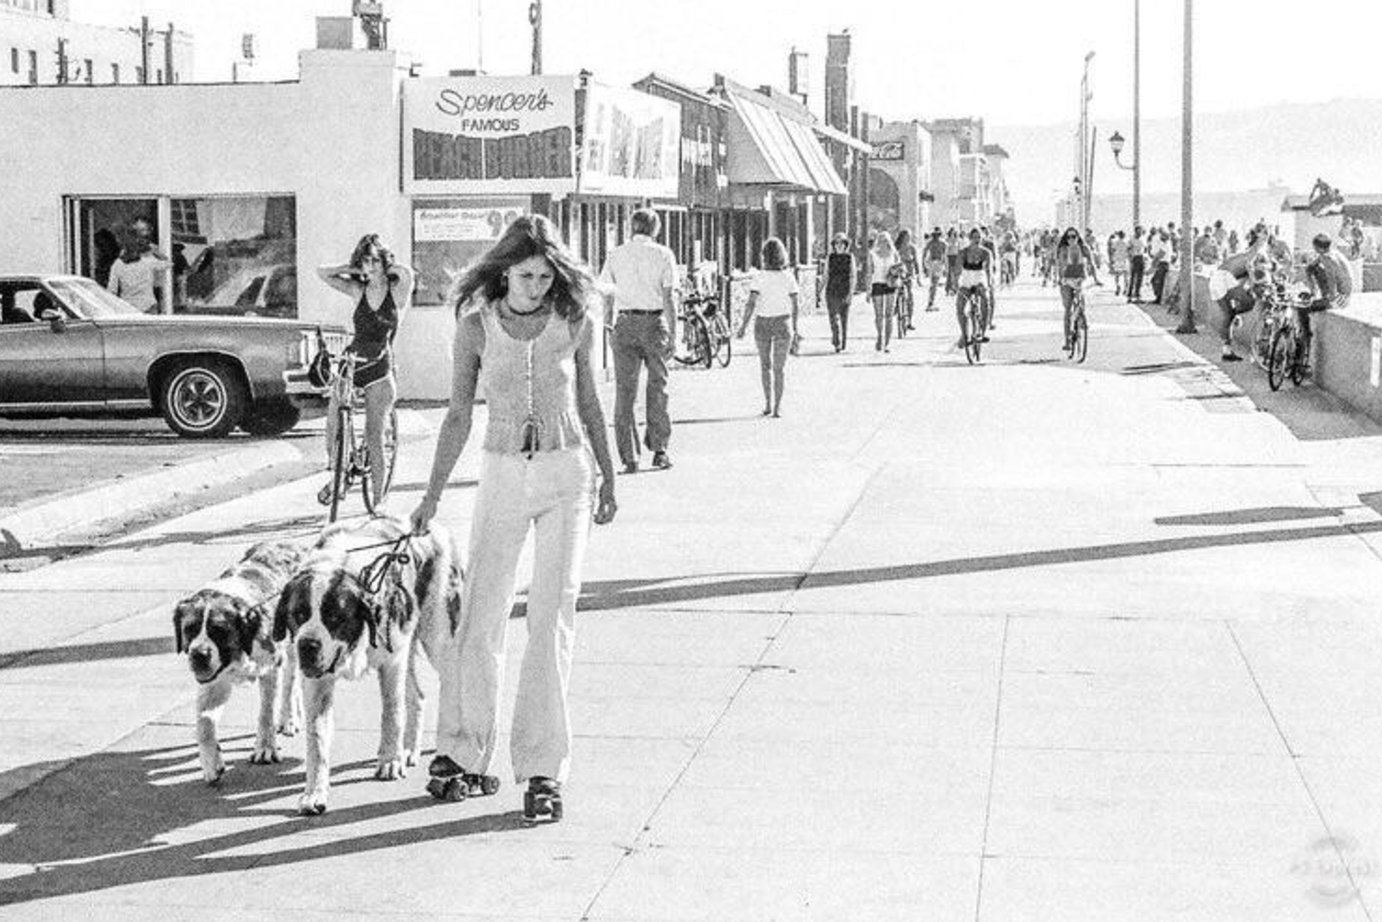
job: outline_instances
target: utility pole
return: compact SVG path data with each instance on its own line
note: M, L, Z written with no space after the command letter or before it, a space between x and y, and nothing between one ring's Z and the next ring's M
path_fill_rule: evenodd
M1196 332L1193 310L1194 298L1193 246L1193 166L1192 39L1193 0L1184 0L1182 158L1180 305L1182 320L1176 329L1177 333L1188 334Z
M149 19L147 15L141 18L141 23L139 32L141 45L141 65L142 74L140 83L145 84L150 83L150 51L149 47L150 33Z
M536 75L543 73L542 52L542 0L531 0L529 8L529 21L532 28L532 61L531 74Z
M59 38L57 52L57 74L56 83L63 85L69 83L69 60L67 52L67 44L68 40L64 38Z
M165 60L165 83L172 84L176 82L174 64L174 35L175 29L174 24L170 20L165 38L164 54Z
M1140 225L1141 164L1140 149L1140 0L1134 0L1134 103L1133 144L1133 224L1134 228Z

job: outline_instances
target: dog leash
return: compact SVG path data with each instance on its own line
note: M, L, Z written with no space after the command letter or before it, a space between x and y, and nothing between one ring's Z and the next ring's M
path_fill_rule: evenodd
M378 555L360 571L359 581L366 592L372 595L378 594L382 589L391 567L405 565L410 559L408 547L412 538L412 534L406 534L396 540L382 542L350 549L347 553L352 553L383 548L390 548Z

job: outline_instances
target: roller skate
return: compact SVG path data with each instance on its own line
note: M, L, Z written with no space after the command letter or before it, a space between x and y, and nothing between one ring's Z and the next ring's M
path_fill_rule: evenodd
M458 802L468 798L493 795L499 790L500 782L496 776L467 772L447 756L441 755L435 757L429 766L429 779L426 790L436 799L445 801Z
M535 775L529 781L529 786L524 796L524 821L531 823L560 821L563 816L563 808L560 783L550 778Z

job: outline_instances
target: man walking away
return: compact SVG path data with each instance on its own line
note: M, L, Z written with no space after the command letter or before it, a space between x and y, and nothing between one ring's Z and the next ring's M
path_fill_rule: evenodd
M616 445L625 474L637 472L639 451L634 409L641 369L647 366L645 444L653 453L652 466L660 470L672 467L667 451L671 430L667 395L668 359L673 353L676 336L677 309L673 293L676 277L676 260L671 250L655 241L660 221L651 209L637 209L631 217L632 238L609 253L600 280L614 292L605 298L616 315L612 340L616 380L614 423Z
M1133 237L1128 246L1129 256L1129 278L1127 287L1128 303L1141 303L1142 297L1142 287L1145 271L1145 246L1143 238L1144 230L1141 226L1136 226L1133 233Z

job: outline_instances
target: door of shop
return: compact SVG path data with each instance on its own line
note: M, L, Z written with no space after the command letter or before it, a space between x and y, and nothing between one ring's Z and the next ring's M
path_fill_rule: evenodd
M153 231L152 240L157 244L161 239L158 198L77 198L69 200L69 271L94 279L103 286L107 285L111 266L131 236L133 222L143 219Z

